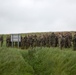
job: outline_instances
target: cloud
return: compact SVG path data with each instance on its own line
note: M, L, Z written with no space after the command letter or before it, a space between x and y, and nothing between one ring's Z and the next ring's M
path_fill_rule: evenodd
M53 31L67 31L65 30L69 31L67 30L71 31L76 30L76 9L75 11L76 7L76 1L74 0L61 0L63 1L59 0L0 0L0 33L21 33L32 32Z

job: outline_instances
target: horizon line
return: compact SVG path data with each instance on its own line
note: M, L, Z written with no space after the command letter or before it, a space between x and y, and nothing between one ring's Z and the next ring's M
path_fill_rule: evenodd
M24 34L35 33L44 33L55 32L76 32L76 31L66 30L68 31L42 31L34 32L36 31L28 32L18 32L20 33L16 32L17 33L13 32L15 33L0 33L0 35L12 34Z

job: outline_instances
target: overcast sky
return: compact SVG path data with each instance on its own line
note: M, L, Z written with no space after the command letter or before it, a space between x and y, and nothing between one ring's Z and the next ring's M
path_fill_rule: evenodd
M54 31L76 31L76 0L0 0L0 32L1 34L4 33L2 34L6 33L4 34L9 33L20 33L35 32L39 32Z

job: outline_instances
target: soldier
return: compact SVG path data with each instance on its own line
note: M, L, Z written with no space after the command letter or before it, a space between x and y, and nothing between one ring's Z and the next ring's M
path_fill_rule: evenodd
M43 37L41 34L39 40L40 38L39 42L40 40L40 47L44 46L43 45L43 40L44 42Z
M65 45L65 36L63 34L60 42L60 49L62 49Z
M49 40L49 36L50 35L46 34L46 46L49 47L50 47Z
M44 47L47 45L47 35L43 35L42 43Z
M73 38L73 50L76 50L76 31Z
M54 32L53 32L50 37L51 39L51 46L54 47L55 47L55 42L56 42L55 38L56 36Z
M58 35L58 44L61 49L61 45L62 35L60 32Z
M58 45L58 36L56 34L55 41L55 47L59 46Z
M41 37L41 35L39 35L37 39L38 41L37 42L37 46L40 47L42 46Z
M51 47L51 35L49 35L49 47Z
M10 36L7 36L6 41L6 45L7 47L11 46L11 40Z
M26 41L27 45L26 43L26 48L27 50L30 46L30 36L28 34L27 39L27 43Z
M37 45L37 35L34 35L33 38L33 46L36 47Z
M21 47L21 40L19 43L19 47ZM21 38L22 40L22 35Z
M24 38L25 37L22 37L21 40L21 48L24 49L25 45L24 41L25 43Z
M29 41L30 47L32 47L33 49L34 43L33 45L34 41L34 38L32 34L30 37L29 35Z
M70 40L68 33L66 33L65 36L65 48L69 48L70 46L71 41Z
M27 47L27 36L25 36L24 39L24 45L26 49Z
M69 41L68 40L69 45L69 49L72 45L72 35L69 31L68 35Z
M0 38L1 46L2 48L3 42L3 34Z

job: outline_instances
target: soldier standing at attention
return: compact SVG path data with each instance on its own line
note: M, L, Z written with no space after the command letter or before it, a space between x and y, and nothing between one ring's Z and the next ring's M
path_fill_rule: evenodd
M73 38L73 49L76 50L76 31Z

